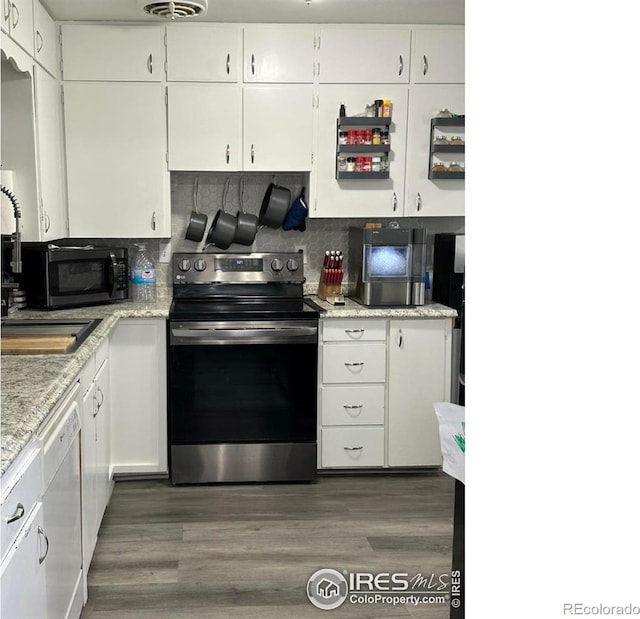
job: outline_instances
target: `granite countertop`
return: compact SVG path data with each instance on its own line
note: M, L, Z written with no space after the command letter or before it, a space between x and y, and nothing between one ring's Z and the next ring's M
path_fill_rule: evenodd
M1 400L0 425L1 447L0 475L4 473L12 462L37 432L39 428L80 372L88 360L108 335L120 318L168 317L171 301L170 290L158 289L158 300L152 304L140 304L128 301L105 305L53 311L24 309L5 319L102 319L102 321L81 346L73 354L17 355L3 354L1 358ZM313 295L307 295L309 299L325 310L320 319L345 318L455 318L457 314L455 310L437 303L431 303L417 307L387 308L368 308L348 298L343 306L334 306Z
M159 294L157 302L150 304L141 304L127 301L106 305L51 311L24 309L2 320L43 319L103 319L98 326L74 353L66 354L20 355L2 354L0 362L1 366L0 429L1 442L0 459L0 475L4 474L8 467L36 433L38 429L78 375L88 360L108 335L120 318L168 317L170 297Z
M338 318L428 318L434 319L441 318L454 318L458 315L456 310L435 302L427 302L424 306L372 308L364 306L350 298L345 298L345 306L334 306L312 294L309 299L326 311L320 317L325 319Z

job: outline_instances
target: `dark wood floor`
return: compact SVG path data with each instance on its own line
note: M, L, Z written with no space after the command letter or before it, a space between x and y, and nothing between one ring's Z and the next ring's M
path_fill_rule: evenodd
M441 472L427 475L322 477L316 484L235 485L172 487L168 481L130 481L117 483L102 525L89 575L89 598L81 619L209 619L213 618L274 619L311 617L445 619L450 615L447 606L352 605L348 601L328 615L309 604L304 590L309 576L319 568L376 572L442 573L450 571L454 482Z

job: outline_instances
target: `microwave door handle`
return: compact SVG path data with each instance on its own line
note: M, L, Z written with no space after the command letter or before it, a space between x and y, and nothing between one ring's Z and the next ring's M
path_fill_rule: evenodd
M115 254L113 252L109 252L110 263L110 267L108 270L108 280L111 287L111 291L110 296L113 297L116 291L116 282L117 262Z

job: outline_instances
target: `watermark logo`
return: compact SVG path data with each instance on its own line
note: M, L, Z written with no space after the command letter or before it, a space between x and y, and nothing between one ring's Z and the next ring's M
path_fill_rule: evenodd
M307 585L307 595L312 604L318 608L324 610L332 610L342 605L347 598L348 590L348 585L347 581L343 575L335 570L326 568L316 571L309 579Z

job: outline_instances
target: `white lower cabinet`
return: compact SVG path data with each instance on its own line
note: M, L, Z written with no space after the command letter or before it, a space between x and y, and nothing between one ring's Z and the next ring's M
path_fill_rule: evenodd
M114 474L166 473L168 469L167 459L166 366L166 320L158 318L120 319L112 334L110 351L112 393L111 426L111 457Z
M388 380L388 466L440 466L442 462L438 423L433 406L434 402L449 401L450 387L451 339L451 320L421 320L391 320L389 329Z
M44 538L42 504L38 502L35 508L26 520L18 536L1 565L0 570L0 588L2 592L0 608L0 616L5 619L45 618L46 614L45 566L43 563L46 552L46 545Z
M435 402L449 400L451 357L451 319L408 319L386 320L372 319L322 320L319 410L320 468L417 467L440 466L442 461L438 425L433 406Z
M108 503L113 484L110 468L110 398L109 375L110 366L109 355L109 341L105 340L85 367L80 378L81 389L83 390L82 407L82 514L83 558L85 586L88 569L97 539L98 532L104 512Z

